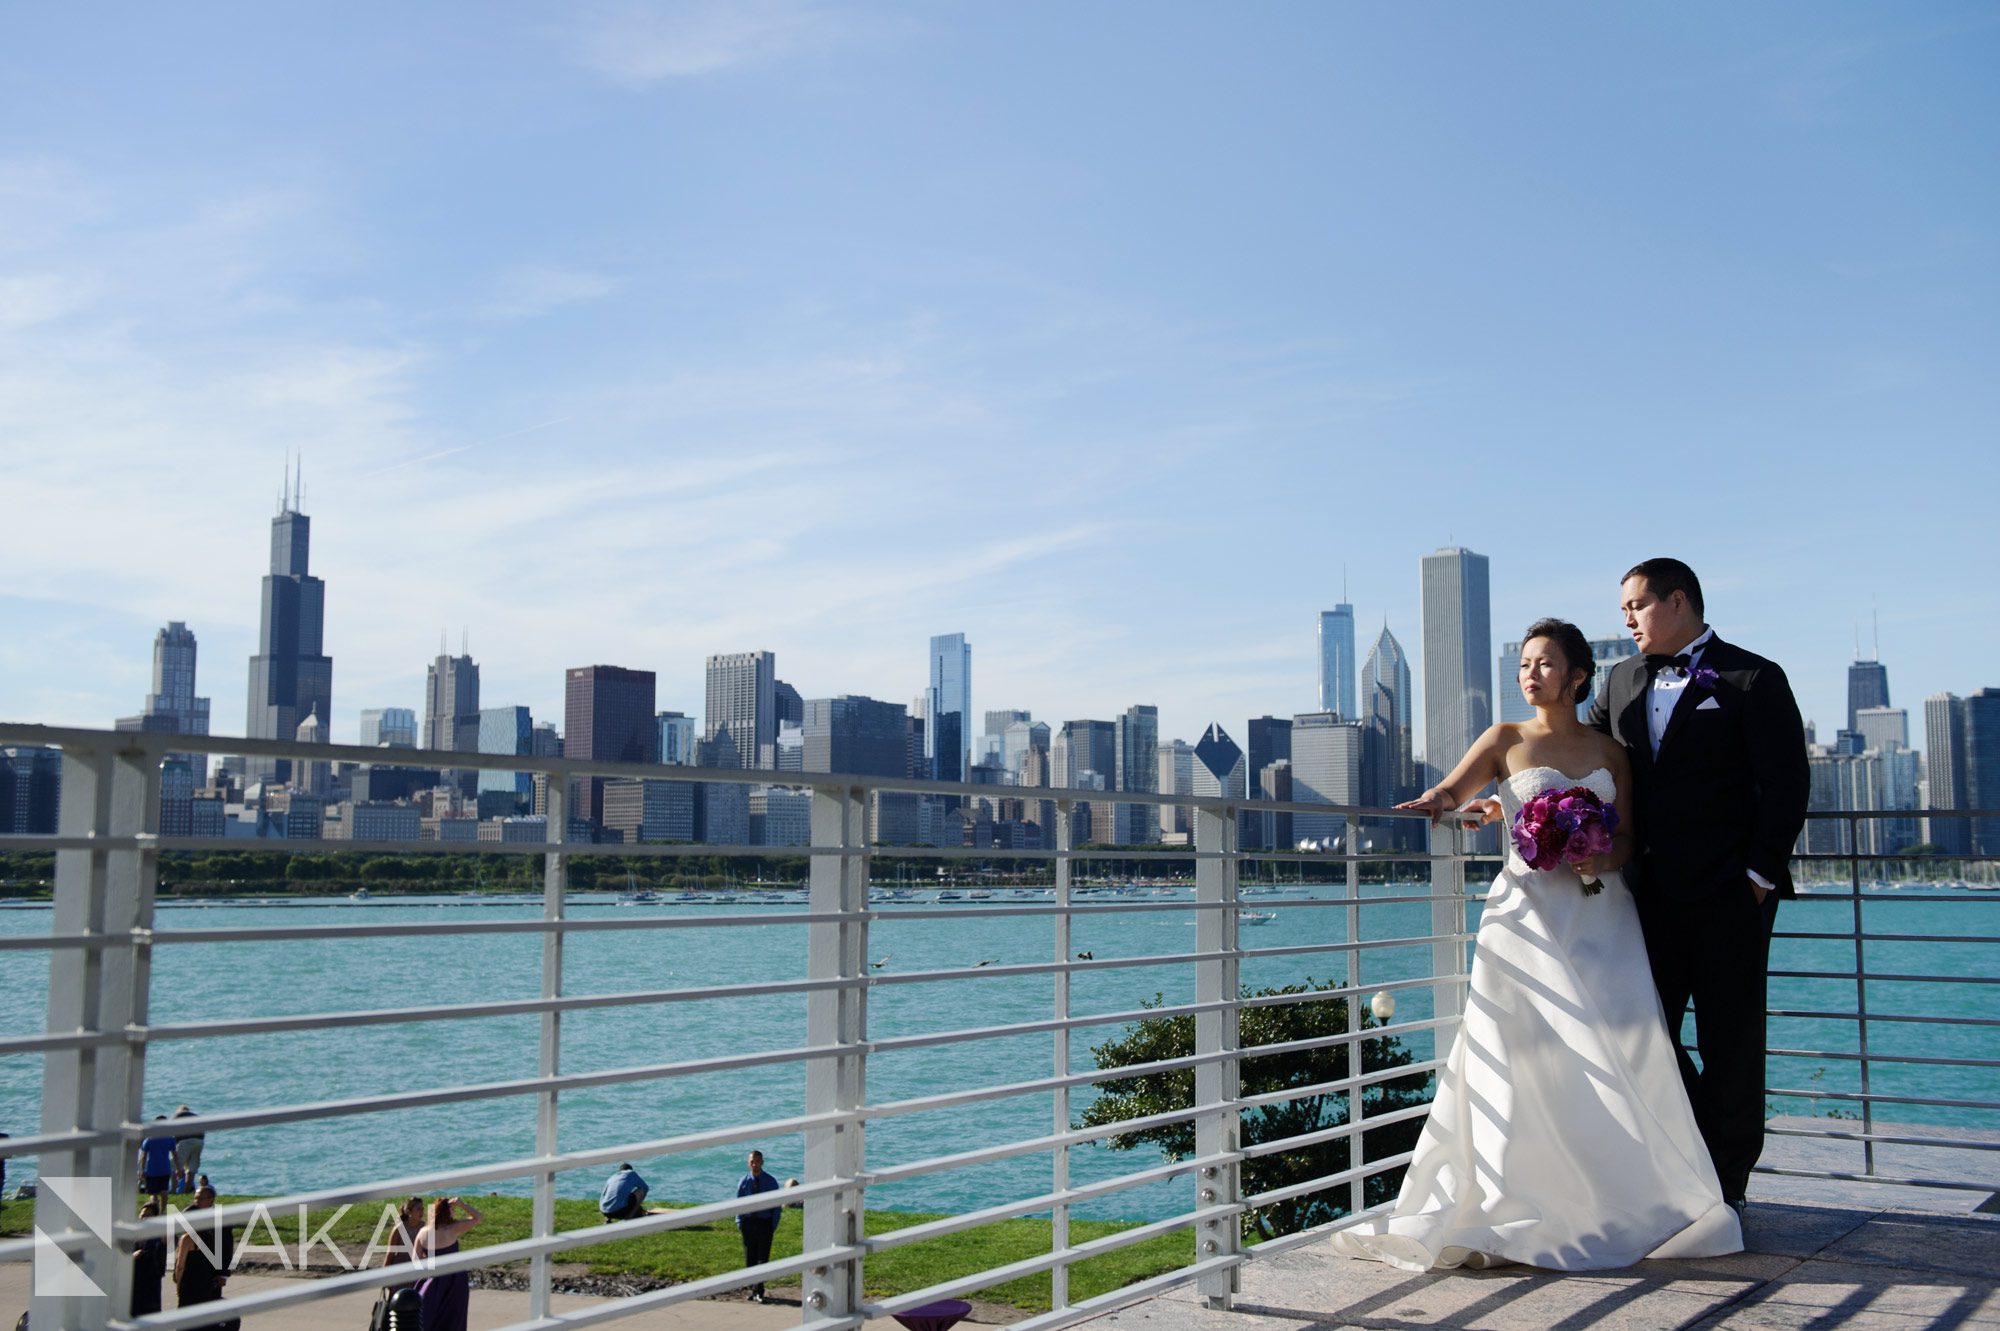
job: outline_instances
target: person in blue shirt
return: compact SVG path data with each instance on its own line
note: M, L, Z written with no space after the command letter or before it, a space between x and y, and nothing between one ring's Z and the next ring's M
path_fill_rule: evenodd
M142 1190L164 1209L165 1201L176 1168L175 1155L176 1138L170 1130L156 1126L150 1135L142 1139L139 1148L139 1171L141 1175ZM166 1124L166 1115L156 1115L155 1124Z
M629 1163L621 1163L604 1188L600 1202L600 1210L604 1223L633 1219L648 1213L644 1205L649 1186Z
M746 1268L758 1266L769 1261L773 1237L782 1212L781 1206L742 1213L737 1218L743 1248ZM781 1186L777 1179L764 1171L762 1152L750 1151L747 1160L748 1172L739 1183L737 1194L738 1198L780 1190ZM759 1281L752 1289L751 1301L761 1303L768 1302L763 1281Z

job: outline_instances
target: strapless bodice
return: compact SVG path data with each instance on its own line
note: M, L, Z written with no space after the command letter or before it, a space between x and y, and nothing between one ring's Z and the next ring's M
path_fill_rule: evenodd
M1617 793L1615 780L1609 768L1600 766L1581 778L1573 778L1553 767L1535 766L1512 774L1500 782L1497 789L1505 820L1502 838L1507 847L1506 870L1514 875L1532 872L1514 849L1507 833L1523 804L1550 789L1566 789L1579 786L1589 790L1607 803L1614 802Z

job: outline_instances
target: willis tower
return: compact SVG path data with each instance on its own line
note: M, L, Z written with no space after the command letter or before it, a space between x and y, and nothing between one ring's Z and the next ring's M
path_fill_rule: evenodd
M324 582L308 573L310 519L300 511L299 479L288 475L288 490L272 523L270 572L263 578L259 651L249 662L247 737L293 741L302 722L315 715L324 735L330 724L331 660L323 651ZM283 760L252 757L246 765L250 780L288 781L293 764Z

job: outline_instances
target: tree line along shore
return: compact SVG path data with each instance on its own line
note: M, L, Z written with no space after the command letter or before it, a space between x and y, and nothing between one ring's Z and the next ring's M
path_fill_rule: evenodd
M540 892L544 865L540 854L398 854L379 851L291 852L260 850L164 853L159 858L158 889L162 895L343 895L365 888L371 895ZM811 858L800 855L736 856L627 856L613 855L570 856L567 880L572 891L700 891L804 888ZM1048 886L1053 882L1051 862L998 855L977 861L900 855L878 859L875 872L878 882L916 889L976 882L987 886ZM1193 859L1136 857L1130 861L1094 860L1078 865L1078 882L1165 881L1193 885ZM49 895L54 877L54 852L0 852L0 897L32 899ZM1244 882L1344 883L1345 863L1333 856L1323 864L1249 860L1241 869ZM1364 883L1412 877L1422 866L1369 863L1361 866ZM1145 850L1150 848L1089 845L1078 850Z

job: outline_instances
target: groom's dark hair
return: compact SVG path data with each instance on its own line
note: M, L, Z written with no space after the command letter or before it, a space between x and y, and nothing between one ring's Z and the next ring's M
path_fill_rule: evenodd
M1634 577L1644 578L1648 588L1657 598L1666 599L1677 591L1684 593L1696 615L1706 618L1703 597L1697 576L1687 564L1677 559L1663 557L1645 560L1631 568L1621 579L1621 583Z
M1587 699L1591 691L1595 668L1594 655L1588 641L1578 627L1566 621L1549 617L1538 620L1528 628L1522 639L1524 649L1527 642L1537 638L1549 639L1560 650L1569 670L1584 670L1584 677L1575 688L1572 703L1580 704Z

